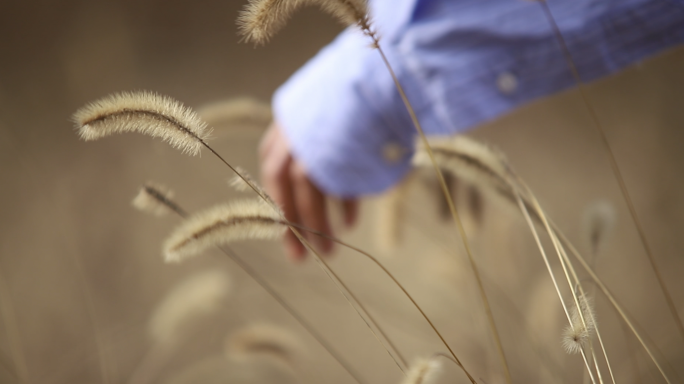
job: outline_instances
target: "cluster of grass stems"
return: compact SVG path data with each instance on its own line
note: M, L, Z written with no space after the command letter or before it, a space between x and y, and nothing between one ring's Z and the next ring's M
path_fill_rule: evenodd
M134 131L160 138L185 153L196 156L205 147L237 176L232 186L253 191L258 198L219 206L191 215L173 197L169 190L154 184L146 184L133 202L136 207L157 215L174 213L184 221L163 245L166 261L181 261L216 246L271 296L342 366L357 383L366 383L360 373L262 276L227 246L230 242L243 239L268 239L278 237L286 230L292 231L314 256L316 262L365 323L405 376L404 383L433 383L441 359L455 363L473 384L478 383L420 306L396 278L372 255L346 242L288 221L278 206L258 184L243 170L230 164L207 143L210 131L196 113L172 99L149 92L117 94L94 102L77 111L74 116L79 135L86 140L95 140L114 133ZM288 17L301 5L316 4L347 25L356 25L369 39L382 58L410 115L420 140L414 160L415 167L434 168L451 215L455 223L477 284L505 378L509 384L513 381L488 298L458 211L449 191L443 171L495 192L520 210L536 243L568 322L562 338L566 352L581 354L585 372L592 384L616 383L608 352L597 323L592 299L570 257L580 264L597 288L602 292L647 353L667 383L672 383L663 366L626 311L576 248L549 218L530 189L498 151L464 137L429 140L425 135L411 104L382 49L380 38L374 29L364 0L252 0L240 17L239 24L246 41L263 44L286 23ZM302 234L303 230L327 238L362 255L379 267L403 293L430 326L448 352L438 352L426 359L419 360L410 365L363 304ZM669 294L657 268L616 162L596 114L590 104L570 55L546 3L542 0L540 4L553 27L584 100L609 155L613 169L678 328L684 336L684 331ZM154 349L131 378L130 383L149 383L157 353ZM539 229L549 237L562 272L559 276L553 269ZM25 382L26 369L18 343L12 343L16 372ZM158 336L158 345L169 345L168 337ZM560 293L563 281L568 285L570 295ZM12 318L10 307L2 310L5 318ZM605 362L606 372L601 369L601 358Z

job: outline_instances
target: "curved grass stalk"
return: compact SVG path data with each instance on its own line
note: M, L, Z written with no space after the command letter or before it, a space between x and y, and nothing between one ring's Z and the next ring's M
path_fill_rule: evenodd
M360 374L354 370L348 362L324 339L322 335L291 306L286 302L282 296L277 293L276 289L272 286L250 266L243 260L229 247L219 247L219 249L225 254L246 273L259 285L295 319L347 372L357 383L361 384L365 383Z
M224 246L218 246L218 248L236 264L260 286L282 307L329 353L358 384L366 384L359 373L355 371L347 361L324 339L322 335L291 306L287 302L277 291L274 287L267 282L258 272L238 256L230 247ZM161 202L170 206L177 215L183 218L188 216L187 212L175 202L165 198Z
M599 328L596 324L596 321L593 317L593 311L587 311L588 315L592 317L588 320L594 324L594 329L596 332L599 339L600 345L603 350L604 356L606 360L609 371L613 384L615 384L615 380L613 375L612 368L610 364L601 339L600 334ZM596 354L593 346L593 342L590 338L588 341L589 352L593 362L595 370L596 370L598 379L600 384L604 383L603 379ZM582 295L583 300L588 300L586 295ZM579 284L576 284L576 288L581 288ZM577 289L575 291L575 295L578 295Z
M606 296L617 311L630 328L648 354L667 383L670 384L671 382L652 352L620 306L607 288L598 277L589 265L554 223L547 219L546 216L528 187L523 183L521 179L517 178L519 183L524 187L532 199L532 204L537 212L537 216L544 222L548 232L555 244L559 244L560 255L562 258L562 264L567 263L570 267L574 278L577 282L582 295L585 294L581 285L578 277L563 246L557 242L560 241L566 245L575 257L580 263ZM597 336L606 360L613 383L615 383L614 375L606 353L602 339L597 328Z
M672 383L653 353L646 343L643 338L616 299L595 273L577 250L569 240L557 227L553 222L549 223L554 232L565 246L567 246L571 253L580 263L585 270L591 277L594 282L604 294L638 340L653 362L665 380L668 384ZM566 261L569 261L567 254L562 255Z
M668 384L671 383L654 354L648 346L642 336L631 321L627 313L621 306L617 300L599 278L588 263L577 250L567 237L553 221L547 218L550 226L552 228L554 235L558 237L562 244L569 249L571 254L577 259L596 285L607 298L616 312L623 320L637 339ZM501 190L497 190L504 197L508 199L515 199L508 191ZM533 218L541 224L541 218L539 213L534 210L531 213ZM533 209L532 204L528 201L524 200L524 205L529 209ZM569 262L569 258L564 251L563 258Z
M593 230L589 232L589 239L588 243L591 245L590 266L595 267L597 256L598 258L598 252L601 241L601 236L605 236L605 230ZM603 382L602 378L601 378L597 360L594 353L593 344L590 340L591 353L594 360L594 364L599 374L599 380ZM596 293L596 286L592 284L590 291L590 296L584 296L587 297L595 297ZM604 350L602 339L598 327L596 327L597 335L599 342ZM615 382L611 368L609 364L609 371L614 384ZM585 383L589 380L587 375L583 381ZM575 291L581 288L577 283ZM624 334L624 327L620 324ZM590 320L596 323L595 318ZM601 233L601 235L597 235L597 233ZM575 277L577 279L576 274ZM573 272L574 274L574 267Z
M384 265L369 253L340 239L312 229L293 223L285 221L281 221L282 224L309 232L318 236L323 237L352 250L368 258L380 268L394 283L405 295L428 323L440 340L449 351L453 357L452 358L460 364L460 361L446 341L426 314L405 288ZM270 285L245 263L228 248L218 247L232 259L270 293L280 303L290 312L291 308L284 302ZM188 216L176 202L171 202L177 209L177 213L183 217ZM477 384L474 379L466 369L462 368L473 384ZM295 315L293 309L291 313L299 320L300 315ZM169 199L164 199L165 204ZM310 332L309 327L305 326ZM299 321L304 323L303 319ZM340 278L335 275L338 280Z
M460 361L456 355L432 322L422 309L404 287L384 265L373 256L357 247L339 239L321 232L310 229L296 224L290 223L293 226L330 240L340 245L350 249L366 257L374 263L388 276L410 301L428 323L440 340L449 351L451 353L451 357L459 364L473 384L476 383L474 379L465 368L461 365Z
M335 282L343 295L352 306L369 328L380 344L384 346L382 339L383 337L389 346L384 348L394 361L400 370L405 374L408 368L406 361L398 350L372 316L358 299L323 259L319 254L315 253L317 261L319 265L333 282ZM315 251L312 245L297 231L295 233L300 239L313 253ZM357 308L351 303L355 303L359 308ZM290 222L290 228L294 228ZM368 319L363 316L364 314ZM375 327L375 331L372 329Z
M114 95L94 102L77 111L73 117L82 138L86 140L95 140L115 133L134 131L163 139L173 146L190 154L199 154L201 147L205 147L236 174L269 205L284 219L284 215L275 202L259 187L231 165L211 147L205 142L208 135L205 123L201 121L194 112L172 99L155 94L141 92ZM295 236L312 252L318 264L335 285L352 307L366 323L373 334L381 343L400 370L404 371L405 365L396 359L402 360L398 351L382 331L373 318L345 285L328 266L318 253L296 228L288 226ZM390 348L384 346L377 332L384 336Z
M656 262L642 224L638 217L633 201L630 195L613 151L595 110L591 104L585 91L583 82L580 77L574 61L563 36L545 0L540 0L539 3L543 10L552 28L565 57L568 66L576 83L583 102L589 114L594 126L599 134L603 146L607 152L611 167L636 228L650 264L653 270L659 285L681 337L684 338L684 325Z
M367 325L373 334L384 347L378 332L385 338L389 346L384 348L403 373L407 366L401 355L388 337L384 333L372 316L365 309L355 296L350 291L323 259L313 246L306 240L296 228L288 223L286 224L293 233L312 253L319 266L336 286L340 292L352 307ZM261 198L282 216L282 212L269 196L249 178L245 176L229 163L201 138L195 135L195 139L197 140L238 176Z
M593 270L563 233L551 220L547 218L549 225L553 231L553 235L559 237L560 241L564 246L568 247L575 258L580 262L584 269L588 272L592 279L606 296L610 300L611 304L629 327L635 335L661 373L668 383L670 382L660 364L653 353L643 339L643 336L639 333L617 301ZM516 205L520 208L524 207L528 215L538 223L543 224L541 215L526 196L516 196L513 190L514 187L508 179L510 175L506 176L500 172L491 168L491 166L484 163L478 163L477 170L495 178L498 181L492 189L498 193L509 202ZM506 161L500 158L498 161L504 164L505 173L512 173L510 167L505 165ZM563 255L563 259L572 266L567 255ZM520 178L516 176L520 183L524 184ZM460 153L453 153L457 158ZM528 187L529 194L532 194Z
M479 271L475 262L465 231L464 227L449 191L444 176L435 159L434 154L430 146L426 136L408 99L393 69L379 43L379 41L375 34L368 35L373 41L373 45L378 51L394 82L396 88L408 112L420 138L427 151L436 174L441 188L444 195L452 217L457 227L472 269L475 276L484 307L490 329L494 338L498 354L504 369L504 373L508 384L512 384L512 380L500 337Z
M647 345L643 337L632 322L627 314L610 291L570 241L554 222L549 219L548 222L554 236L558 238L564 247L560 247L563 252L561 254L565 262L570 263L570 259L565 251L566 246L570 252L590 276L592 280L604 294L618 314L636 337L667 383L671 384L671 382L655 355ZM537 220L541 222L541 213L533 211ZM526 200L523 205L527 208L533 204ZM602 340L599 336L599 342L603 344Z
M570 269L577 288L579 289L581 297L585 298L589 297L580 283L580 280L572 264L567 256L567 253L562 245L560 246L562 259L565 260ZM601 334L600 327L595 326L595 330L597 338L611 378L612 384L616 383L615 377L607 353ZM593 349L593 344L589 344L600 382L603 383L603 379L602 379L598 364L596 361L595 355ZM595 317L588 320L596 325ZM551 232L554 238L558 241L558 239L555 232ZM593 316L593 312L590 311L588 315Z
M504 370L508 384L512 383L510 373L501 342L489 303L462 224L457 211L448 191L444 178L436 163L424 133L413 109L386 56L379 43L379 39L368 15L368 9L365 1L340 0L328 2L319 2L323 9L339 19L346 25L356 25L372 42L371 46L377 49L396 87L418 133L428 150L443 192L446 198L453 218L458 228L476 278L488 320ZM283 26L291 13L299 6L306 2L271 2L254 0L241 17L238 23L245 38L260 43L267 41L279 28ZM313 249L297 231L290 227L297 238L309 248ZM324 261L313 251L317 261L325 265ZM253 189L257 189L250 185Z
M534 350L540 360L544 360L546 363L541 365L548 369L549 374L556 376L559 382L562 381L557 372L552 370L547 366L554 365L555 370L560 370L560 369L555 362L548 359L545 355L541 353L537 347L538 340L531 334L525 331L525 335L529 343L534 346ZM494 281L489 281L489 284L495 288L501 296L510 306L510 310L516 313L518 319L522 319L524 316L517 307L513 305L513 301L500 286L499 288ZM432 239L432 243L439 245L445 253L449 253L450 251L447 246L442 244L439 238L434 237L434 234L425 230L424 227L419 224L414 228L425 236ZM415 219L416 215L414 210L414 216L413 220L408 220L407 223L412 223L416 221Z
M560 291L559 287L545 251L533 222L528 211L526 204L524 203L519 190L514 185L514 194L525 219L532 233L538 248L542 256L553 284L569 323L571 327L574 327L569 311ZM580 349L586 368L589 373L592 383L596 384L595 380L591 372L591 368L587 360L582 347ZM579 310L580 314L583 311Z
M531 200L534 207L542 221L551 239L568 283L583 326L586 330L588 323L583 310L573 285L573 279L575 284L579 289L581 297L586 298L587 296L576 273L572 264L567 257L563 257L565 252L559 240L550 226L547 218L536 197L532 194L530 189L516 176L517 181L522 185ZM613 384L615 384L615 380L611 365L606 352L598 327L595 327L600 344ZM598 377L600 382L603 383L598 365L595 362ZM569 268L572 274L572 280L567 269ZM517 185L514 185L517 194ZM595 359L592 349L592 357ZM589 319L594 323L594 319Z

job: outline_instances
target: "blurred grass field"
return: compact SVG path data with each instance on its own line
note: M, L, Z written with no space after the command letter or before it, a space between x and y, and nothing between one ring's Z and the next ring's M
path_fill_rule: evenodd
M179 221L173 218L157 219L134 210L129 204L141 184L154 179L175 189L177 200L192 211L239 196L227 187L228 170L207 154L197 158L185 157L162 142L137 135L123 135L88 144L78 139L68 118L86 102L117 91L148 89L172 96L195 108L232 97L251 96L267 101L277 86L341 30L336 22L312 9L300 12L266 48L240 44L234 21L243 1L64 1L1 2L0 14L0 234L0 382L20 382L10 373L18 368L26 383L127 382L151 346L148 322L156 304L179 282L203 270L224 270L231 276L233 289L223 311L201 320L203 326L165 360L154 381L176 383L195 374L205 382L223 379L226 370L259 369L247 363L212 369L223 355L227 336L246 325L261 322L277 324L295 333L304 348L294 357L301 383L350 383L350 377L277 303L218 251L179 265L164 264L160 254L161 241ZM572 90L526 106L474 130L472 135L501 149L537 195L551 217L584 252L588 247L581 225L585 209L596 200L609 201L617 210L617 224L595 261L595 269L659 349L676 383L684 376L684 349L586 110L577 92ZM684 197L684 107L684 49L677 48L588 87L588 93L611 142L666 283L681 314L684 304ZM422 174L408 188L400 243L393 251L377 246L377 213L381 195L363 200L360 224L351 231L338 230L345 240L377 255L423 307L460 358L483 384L505 382L475 284L454 225L441 219L434 184ZM502 337L514 382L570 383L582 380L582 360L561 350L563 314L530 234L517 210L485 193L481 222L470 218L464 192L456 200L470 224L467 228ZM273 284L340 352L370 383L398 383L402 373L312 260L296 266L286 260L278 243L247 242L235 245L234 250ZM330 264L370 309L407 358L427 356L444 348L402 294L371 264L352 252L339 249ZM619 383L657 383L663 381L634 338L626 335L606 300L597 294L595 307ZM220 135L211 143L228 161L257 175L256 149L260 135L256 132ZM446 366L443 382L466 382L457 368Z

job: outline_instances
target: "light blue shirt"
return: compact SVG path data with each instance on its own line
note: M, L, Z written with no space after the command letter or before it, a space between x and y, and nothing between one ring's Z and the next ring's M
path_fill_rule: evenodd
M532 100L569 88L575 84L559 44L541 6L534 0L378 0L371 3L374 22L382 37L381 45L404 87L426 133L439 134L462 132ZM290 142L295 157L303 163L313 181L326 193L339 196L353 196L379 192L393 185L408 171L416 132L378 52L369 47L370 40L351 26L291 77L274 95L274 112ZM684 42L684 2L672 0L549 0L548 4L561 30L583 81L590 81L614 72L664 49ZM387 148L393 148L398 157L387 156Z

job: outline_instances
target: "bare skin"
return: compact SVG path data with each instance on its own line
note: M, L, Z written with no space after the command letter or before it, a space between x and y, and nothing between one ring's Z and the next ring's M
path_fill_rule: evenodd
M289 143L277 122L273 122L262 138L259 150L262 183L266 191L282 209L288 221L302 225L329 235L333 235L326 206L327 196L310 180L304 167L292 154ZM306 255L306 249L292 233L288 231L284 238L284 243L288 256L295 261L302 261ZM345 224L350 227L356 220L358 204L356 199L342 200L342 206ZM323 253L328 255L332 250L332 241L305 232L303 235Z

